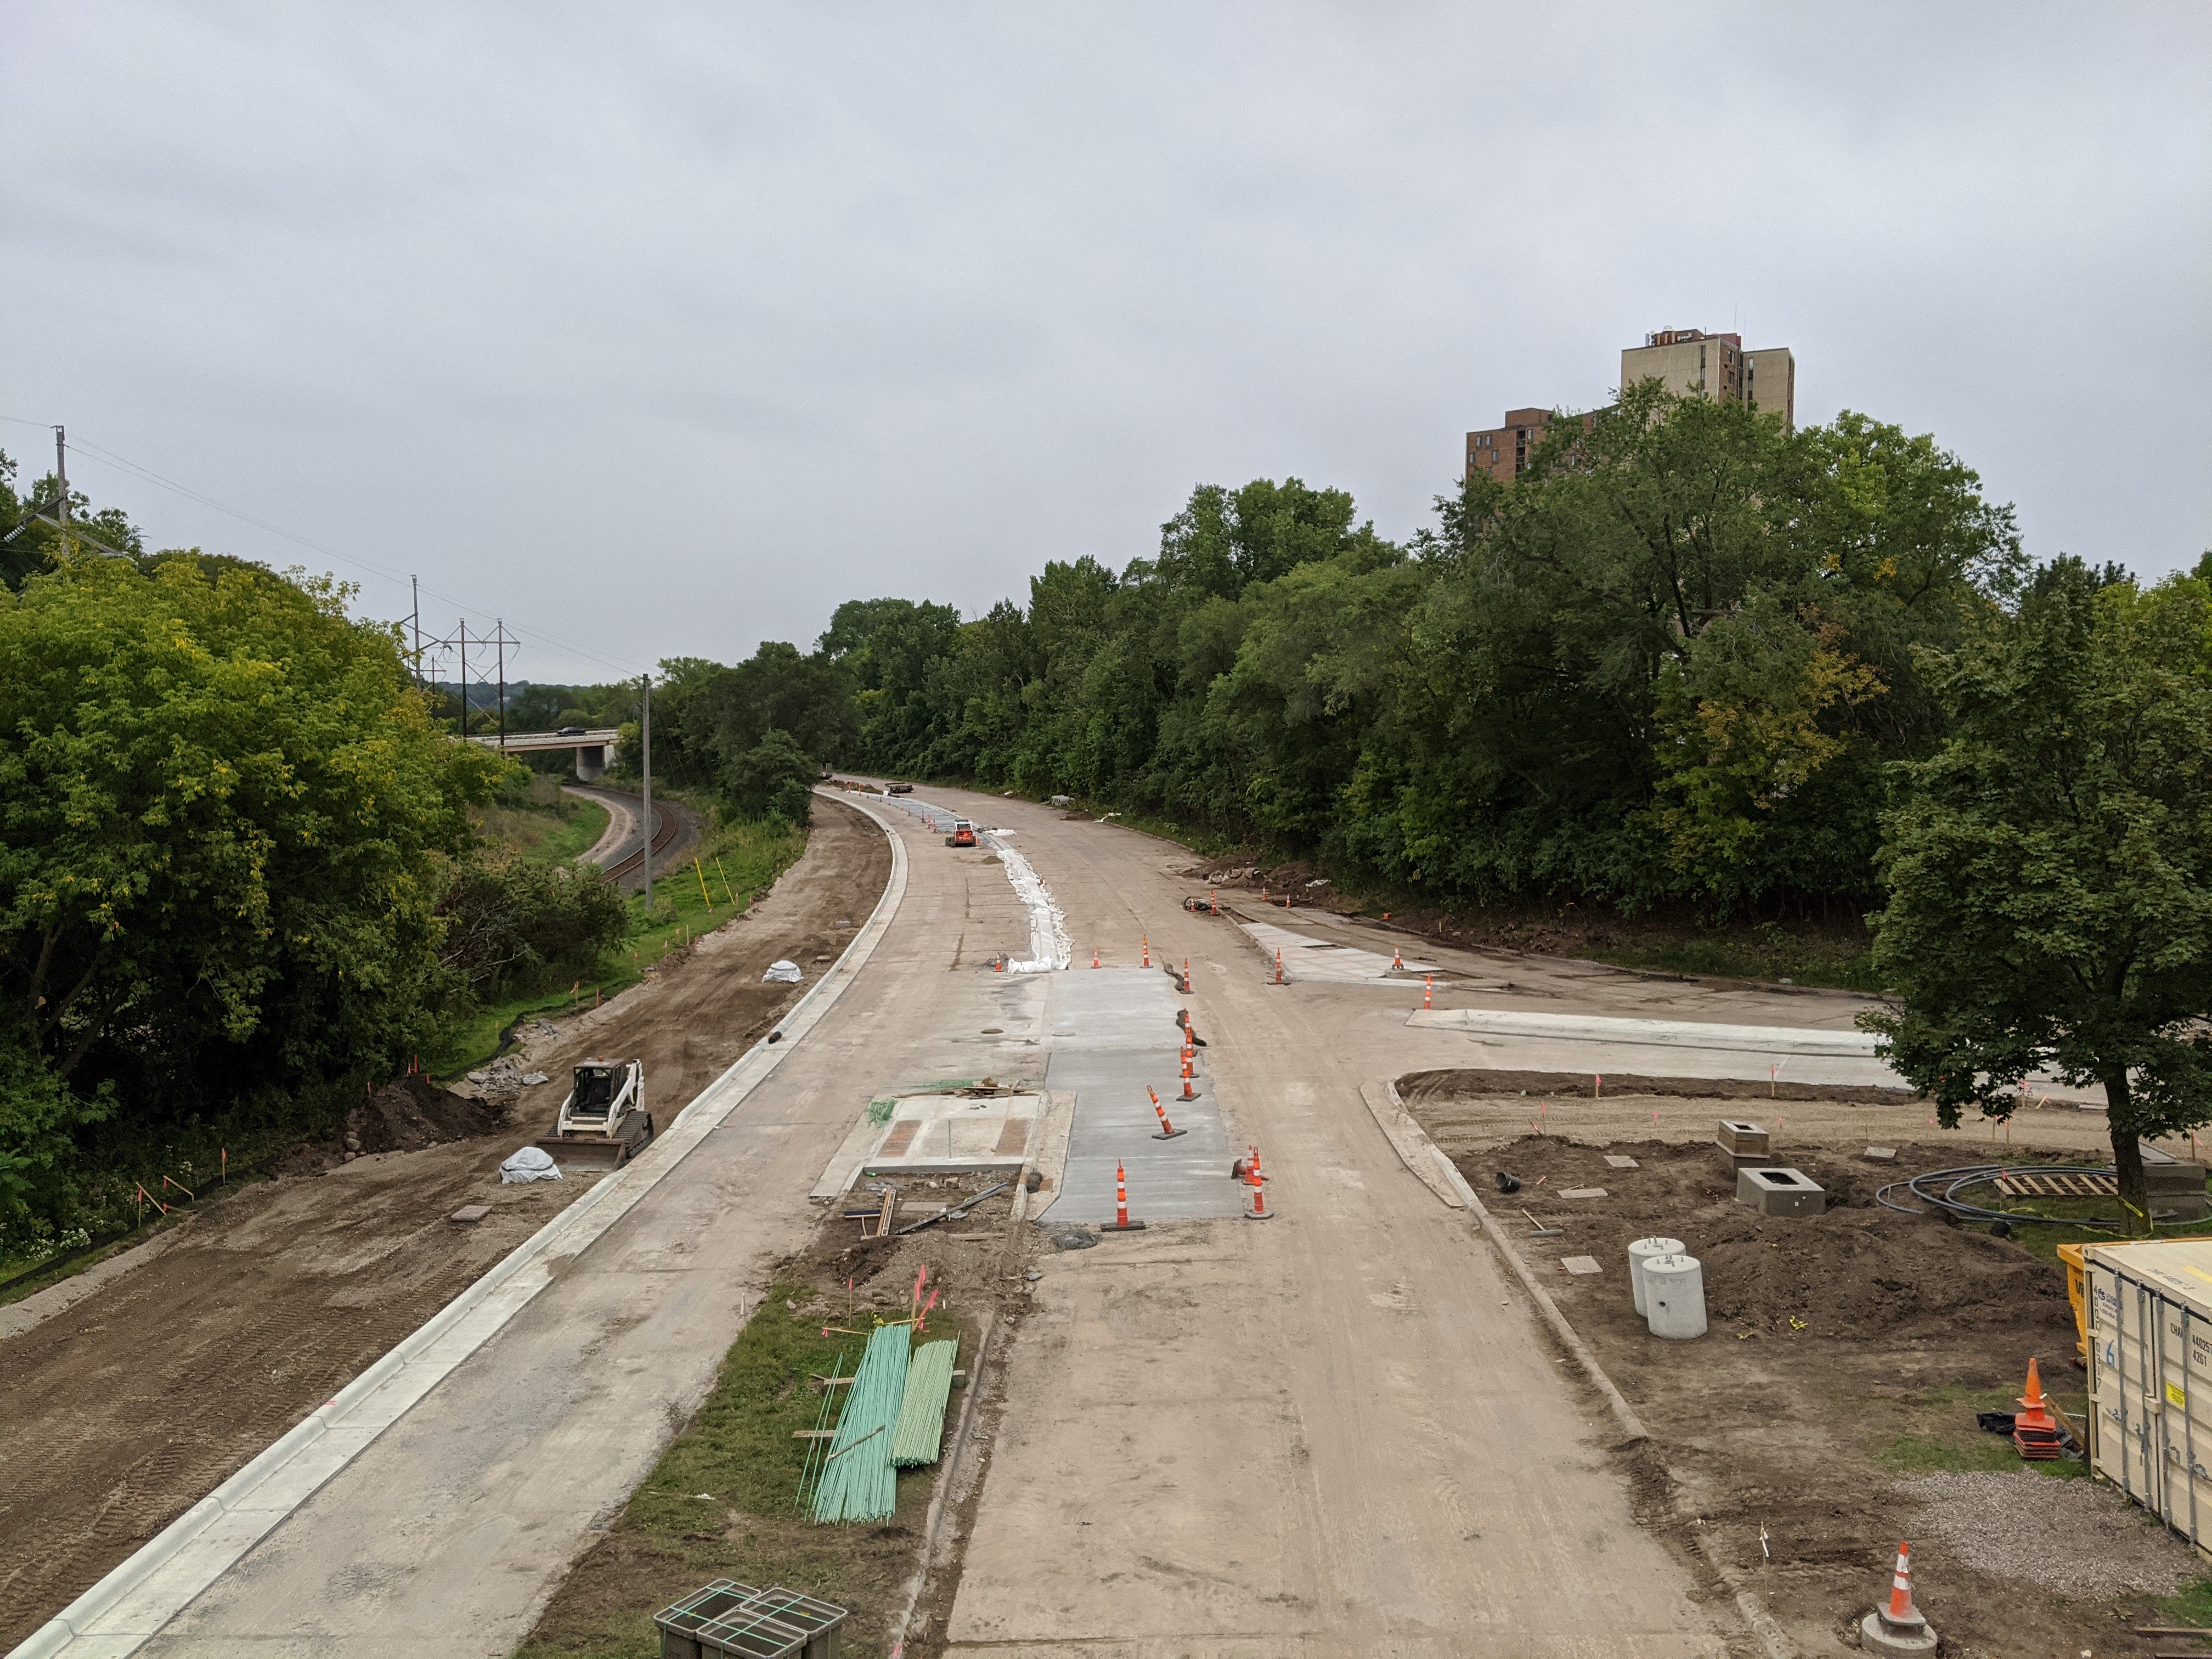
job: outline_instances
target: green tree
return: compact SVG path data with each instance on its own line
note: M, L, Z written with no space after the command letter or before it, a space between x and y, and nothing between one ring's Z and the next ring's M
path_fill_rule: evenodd
M803 826L811 821L811 792L819 768L789 733L773 730L764 733L759 743L726 764L722 777L723 796L735 813L750 818L773 817Z
M112 1084L119 1113L139 1123L216 1109L258 1086L283 1085L385 1063L422 1034L440 986L434 911L453 860L471 843L466 805L484 799L507 763L481 746L453 743L433 726L391 632L347 619L343 589L222 557L167 553L140 561L76 556L0 599L0 1046L30 1054L81 1103Z
M835 761L857 735L852 678L844 667L823 654L803 655L789 642L764 641L747 661L702 678L678 715L684 743L710 775L754 750L771 729L787 733L805 753L821 761Z
M1947 1127L1969 1103L1992 1117L2008 1115L2023 1079L2043 1069L2103 1090L2128 1230L2148 1230L2139 1143L2212 1120L2212 1051L2203 1024L2212 1012L2212 568L2141 591L2132 581L2101 582L2077 560L2062 559L2042 571L2013 616L1986 618L1954 652L1929 658L1923 669L1953 732L1929 758L1902 764L1908 793L1885 820L1880 867L1889 896L1875 921L1875 963L1901 1000L1901 1012L1868 1018L1893 1066L1934 1098Z

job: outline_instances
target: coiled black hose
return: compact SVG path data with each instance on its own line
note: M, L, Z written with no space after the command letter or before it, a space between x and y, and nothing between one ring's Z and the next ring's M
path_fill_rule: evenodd
M1889 1195L1902 1188L1935 1209L1960 1219L2075 1226L2098 1229L2118 1229L2121 1224L2118 1217L2063 1218L2041 1216L2027 1212L1999 1210L1970 1203L1955 1196L1960 1189L2014 1174L2051 1176L2071 1175L2116 1176L2113 1166L2016 1165L1985 1164L1935 1170L1880 1188L1875 1195L1878 1203L1898 1212L1923 1214L1929 1211L1892 1200Z

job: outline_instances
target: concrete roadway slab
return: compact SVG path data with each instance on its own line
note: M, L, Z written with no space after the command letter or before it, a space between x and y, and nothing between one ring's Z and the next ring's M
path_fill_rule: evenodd
M1139 969L1073 969L1052 977L1048 1024L1051 1048L1046 1078L1052 1089L1073 1094L1075 1109L1066 1161L1055 1199L1041 1215L1047 1226L1109 1222L1115 1218L1116 1164L1127 1171L1131 1218L1144 1221L1235 1216L1247 1204L1246 1190L1229 1176L1236 1156L1206 1079L1194 1079L1199 1099L1181 1101L1180 1030L1174 1022L1183 1002L1164 971ZM1158 1091L1175 1127L1186 1132L1163 1142L1147 1087Z
M1193 1009L1227 1140L1260 1143L1277 1220L1178 1223L1042 1259L1036 1306L1011 1352L1006 1401L946 1633L948 1653L1039 1659L1077 1647L1098 1656L1321 1655L1711 1656L1742 1640L1692 1596L1692 1574L1636 1522L1603 1450L1612 1419L1591 1411L1472 1224L1410 1175L1360 1098L1361 1082L1465 1059L1467 1036L1407 1027L1407 1007L1368 985L1310 982L1278 988L1233 922L1180 910L1190 854L1140 835L999 801L1076 933L1127 962L1147 933L1157 957L1194 964Z
M1396 983L1407 975L1418 976L1438 970L1430 960L1404 961L1403 968L1394 966L1394 960L1403 960L1401 951L1395 956L1267 922L1240 921L1238 925L1271 961L1279 950L1286 981L1320 980L1347 983Z
M872 1096L912 1083L992 1072L1042 1077L1042 1049L1019 1045L1011 1058L997 1047L1030 994L974 963L1026 944L1030 924L994 859L951 852L917 828L906 836L912 864L902 910L836 1009L740 1106L595 1245L556 1264L559 1276L515 1317L138 1650L192 1659L438 1659L511 1654L577 1554L603 1531L709 1387L717 1365L777 1261L810 1237L818 1215L805 1194Z

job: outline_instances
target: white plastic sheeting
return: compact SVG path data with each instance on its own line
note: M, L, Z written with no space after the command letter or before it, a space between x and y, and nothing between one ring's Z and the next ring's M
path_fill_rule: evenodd
M987 836L993 851L1002 862L1013 890L1029 914L1031 934L1030 959L1007 962L1006 971L1016 974L1046 973L1067 970L1072 960L1072 944L1063 912L1055 905L1048 889L1024 857L992 836Z
M780 959L771 963L763 976L763 982L798 983L803 979L802 972L797 964L788 960Z
M504 1161L501 1167L501 1184L521 1184L540 1181L562 1179L561 1173L551 1155L537 1146L526 1146Z

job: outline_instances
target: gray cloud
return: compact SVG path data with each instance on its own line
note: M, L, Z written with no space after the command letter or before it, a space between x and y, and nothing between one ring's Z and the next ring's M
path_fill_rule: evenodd
M2212 544L2207 301L2212 148L2202 115L2212 27L2202 7L1496 8L1414 6L221 8L13 1L0 14L7 416L50 422L345 554L422 578L470 607L634 665L668 654L744 655L761 637L811 640L839 599L896 592L983 609L1050 557L1143 554L1194 483L1292 474L1352 489L1387 534L1410 533L1453 479L1460 434L1525 402L1589 407L1609 395L1621 346L1663 325L1729 328L1798 352L1802 419L1853 407L1938 436L2019 507L2031 544L2163 573ZM290 564L301 550L85 457L75 476L168 543L196 541ZM610 672L539 642L518 671L541 678ZM0 441L36 471L51 451L33 427L5 426ZM365 610L404 610L404 585L364 577Z

